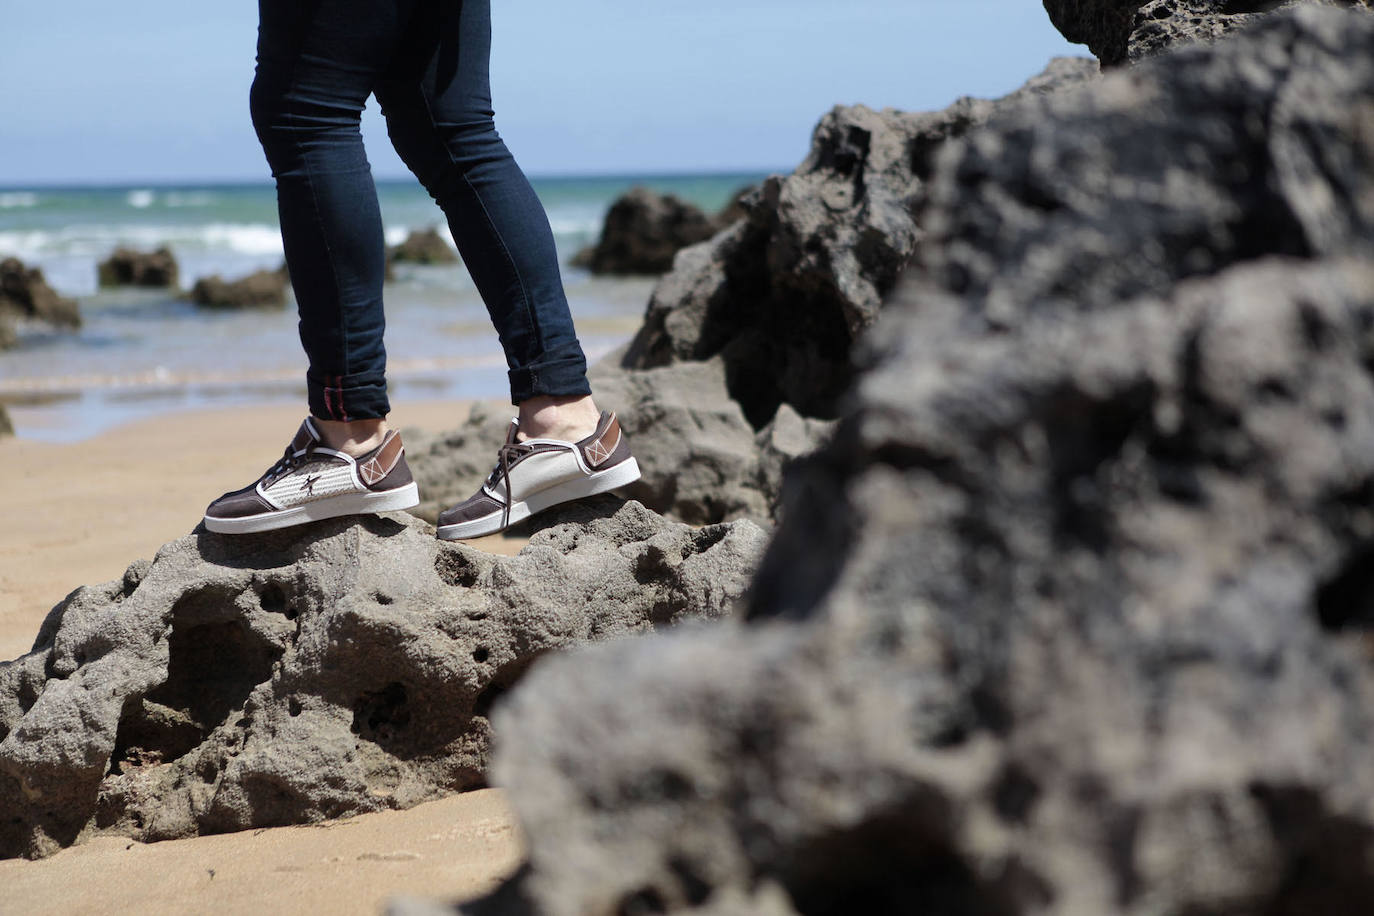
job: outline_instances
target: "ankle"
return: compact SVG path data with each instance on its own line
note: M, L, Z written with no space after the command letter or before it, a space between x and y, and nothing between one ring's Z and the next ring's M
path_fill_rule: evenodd
M519 438L547 438L565 441L579 441L594 432L599 422L600 413L591 396L545 396L541 395L519 403Z
M356 458L372 450L381 444L389 429L385 418L350 421L334 421L312 417L312 421L316 427L325 446Z

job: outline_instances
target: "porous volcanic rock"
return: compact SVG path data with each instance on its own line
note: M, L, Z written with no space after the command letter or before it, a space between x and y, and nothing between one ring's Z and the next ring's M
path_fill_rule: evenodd
M792 175L768 178L745 219L702 244L683 250L652 296L644 324L625 355L623 367L644 369L720 355L726 363L728 390L756 430L764 427L781 403L788 403L804 417L834 418L838 397L852 379L850 348L855 336L875 321L884 298L909 260L919 233L912 210L937 150L1021 95L1048 92L1086 79L1098 69L1089 59L1059 59L1010 98L997 102L964 98L940 113L908 113L857 106L836 108L819 121L809 156Z
M1138 60L1179 43L1195 41L1213 41L1234 30L1250 25L1258 18L1281 9L1310 4L1368 9L1374 6L1369 0L1210 0L1043 0L1043 4L1056 28L1070 41L1087 44L1105 66L1113 66Z
M717 231L727 228L735 223L748 218L750 211L759 199L760 187L752 185L741 188L733 194L728 203L712 218Z
M189 298L198 306L216 309L247 308L280 308L286 305L289 280L285 266L276 270L260 270L239 279L227 281L217 274L199 279L192 288Z
M0 259L0 348L13 346L16 336L13 323L17 319L37 320L60 328L79 328L83 322L76 300L59 296L47 282L40 268L29 268L17 258Z
M596 274L637 275L661 274L672 268L675 254L683 248L710 238L716 230L718 224L699 208L671 194L662 194L643 187L635 187L616 200L609 209L597 244L580 253L574 261L575 266L584 266Z
M440 235L437 229L431 227L427 229L412 231L401 244L391 247L387 251L388 266L392 263L411 263L425 265L436 265L455 264L460 262L460 257L449 242Z
M497 708L494 779L507 790L532 844L526 869L467 913L798 912L1285 914L1355 911L1374 892L1374 332L1374 107L1374 17L1304 7L1210 46L1191 46L1080 91L1004 112L940 160L917 262L861 351L863 372L832 442L796 468L785 490L784 519L750 590L747 623L587 649L544 664ZM1250 232L1254 212L1276 220L1272 234Z
M147 252L122 247L117 249L104 261L100 262L97 269L99 286L105 287L132 286L177 289L179 281L179 266L170 248L163 247Z
M134 564L120 581L75 590L46 619L30 654L0 666L0 856L40 856L102 831L150 840L312 821L409 805L484 784L491 705L546 651L724 615L742 592L763 547L764 533L749 522L695 529L665 520L636 503L601 497L543 517L543 527L517 557L498 557L434 538L431 527L407 515L335 520L263 535L226 537L199 530L162 548L154 560Z

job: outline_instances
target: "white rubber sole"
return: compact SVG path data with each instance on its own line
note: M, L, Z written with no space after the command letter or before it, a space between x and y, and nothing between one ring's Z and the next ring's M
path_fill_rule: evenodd
M610 491L637 481L642 476L637 463L632 457L608 469L552 486L511 505L507 524L502 526L503 512L499 510L482 517L464 522L437 528L436 537L445 540L469 539L496 533L537 513L562 503Z
M419 504L418 487L414 482L406 486L382 492L346 493L283 510L238 518L217 518L207 515L203 518L208 531L225 534L242 534L263 532L325 519L350 515L409 509Z

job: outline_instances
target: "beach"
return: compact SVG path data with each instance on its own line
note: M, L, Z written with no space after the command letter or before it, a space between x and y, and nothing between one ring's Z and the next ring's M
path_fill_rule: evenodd
M1053 58L1008 96L958 98L941 111L839 103L819 117L806 158L711 218L639 192L614 201L590 256L575 257L616 184L575 179L542 187L578 331L591 359L600 423L577 443L515 436L489 322L461 266L415 255L385 285L394 426L407 431L409 473L385 446L357 468L376 490L419 487L426 519L488 484L460 525L514 522L533 535L449 543L417 516L363 513L247 536L192 532L208 499L251 480L279 455L303 408L290 300L256 312L209 313L179 292L210 269L283 281L265 187L0 189L0 245L49 273L0 260L9 306L0 333L0 397L17 435L0 443L0 653L0 747L0 913L474 912L523 916L742 913L1288 914L1365 912L1374 896L1374 139L1374 0L1249 5L1081 0L1044 0L1053 28L1094 55ZM111 245L165 243L183 268L157 290L97 289L89 277ZM934 36L966 66L1002 58L987 11L967 41L923 7L902 37ZM272 477L285 502L325 499L355 480L311 464L308 449ZM382 188L386 241L415 240L422 198ZM671 179L698 208L717 209L739 175ZM792 16L833 48L876 47ZM756 110L763 87L712 59ZM830 99L848 67L811 68ZM707 136L724 151L746 139L735 125ZM680 120L683 108L656 90L655 111ZM680 242L665 230L695 225L715 233ZM635 247L619 278L592 275ZM804 46L781 30L772 43L797 59ZM749 33L749 61L774 68Z
M481 894L518 865L523 847L513 818L499 790L481 790L430 803L405 812L385 812L319 826L278 828L144 845L119 837L98 838L41 861L0 860L1 911L21 913L178 913L191 911L376 913L387 898L400 893L452 899ZM0 458L10 475L0 522L0 658L10 660L27 651L46 613L72 589L120 577L128 564L193 529L209 499L262 472L301 417L301 408L278 406L176 412L125 424L79 443L45 443L16 438L0 439ZM439 430L461 423L469 406L461 402L422 402L399 407L392 416L399 426ZM509 554L523 545L519 540L492 537L470 543L484 550Z

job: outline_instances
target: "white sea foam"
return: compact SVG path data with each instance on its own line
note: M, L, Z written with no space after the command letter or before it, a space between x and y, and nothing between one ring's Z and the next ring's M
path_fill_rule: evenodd
M55 230L18 230L0 231L0 251L21 257L71 255L103 258L120 245L149 249L164 245L189 251L216 251L249 255L280 254L283 250L278 226L259 223L210 223L190 226L166 225L74 225Z
M138 189L129 191L126 197L126 202L131 206L135 208L142 209L149 207L155 200L155 192L149 189Z
M276 225L252 224L211 223L196 229L196 239L208 249L221 249L243 254L280 254L283 250L280 230Z
M0 233L0 255L23 257L31 257L43 249L52 233L37 231L9 231Z
M35 192L19 191L13 192L0 192L0 209L30 208L38 205L38 196Z

